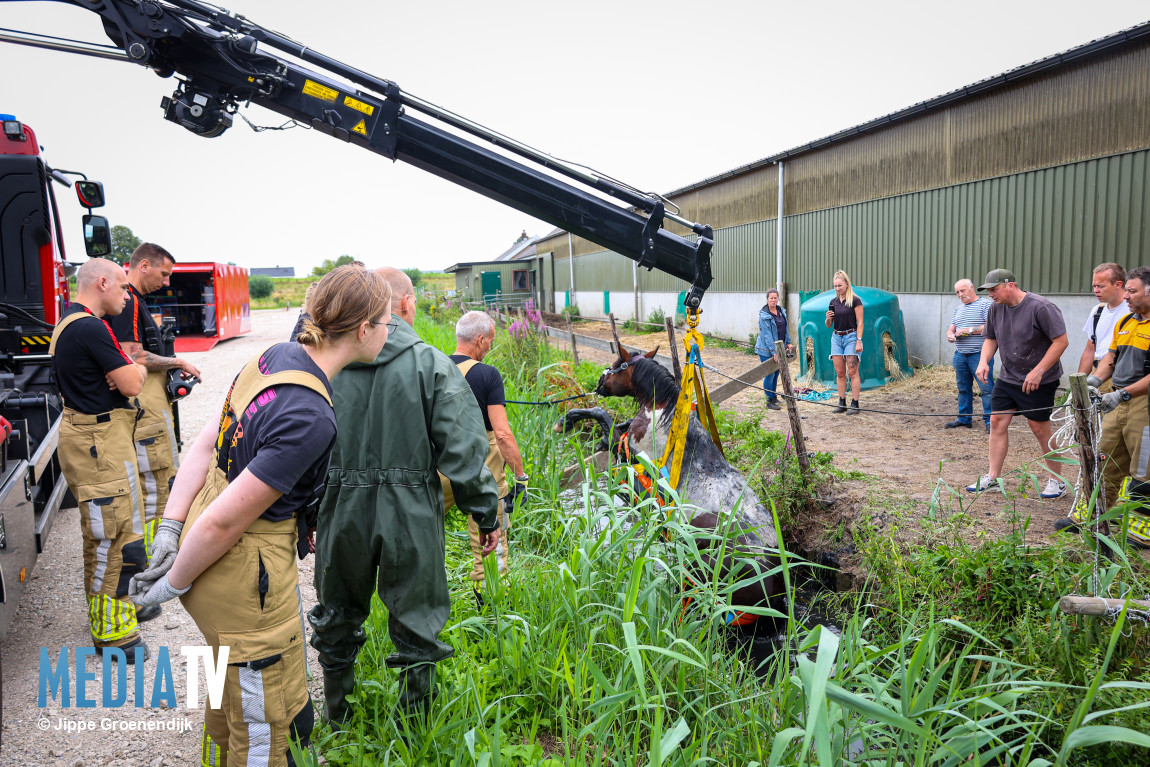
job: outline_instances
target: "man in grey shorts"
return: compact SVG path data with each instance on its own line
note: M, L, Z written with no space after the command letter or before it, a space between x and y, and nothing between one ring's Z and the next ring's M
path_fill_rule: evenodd
M1060 358L1069 344L1061 311L1047 299L1035 293L1022 291L1017 285L1013 273L1006 269L995 269L988 273L979 291L987 291L994 302L988 313L981 355L975 377L987 384L991 359L1000 352L1000 372L992 394L991 434L989 441L989 471L967 489L970 493L1000 488L998 482L1009 447L1008 427L1015 413L1021 411L1026 418L1043 454L1049 453L1049 443L1052 433L1050 419L1057 387L1062 374ZM1059 477L1056 463L1047 456L1047 465L1051 476L1041 494L1042 498L1056 498L1065 493L1066 487Z

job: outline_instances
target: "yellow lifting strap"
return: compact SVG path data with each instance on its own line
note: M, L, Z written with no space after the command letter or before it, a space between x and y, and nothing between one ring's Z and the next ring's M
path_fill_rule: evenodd
M671 488L676 488L679 482L690 416L692 409L692 393L697 404L698 417L703 425L707 427L716 446L723 452L711 401L706 387L700 352L704 345L704 338L697 330L700 311L696 309L687 309L687 331L684 340L687 361L683 370L680 394L676 404L668 440L658 466L667 478Z

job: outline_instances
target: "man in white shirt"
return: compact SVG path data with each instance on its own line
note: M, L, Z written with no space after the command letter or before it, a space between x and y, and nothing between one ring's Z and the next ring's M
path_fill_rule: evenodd
M1130 312L1125 299L1124 289L1126 277L1125 268L1115 263L1104 263L1093 269L1092 284L1092 291L1101 304L1090 311L1083 329L1087 342L1079 364L1078 373L1090 375L1109 351L1114 329L1119 320ZM1100 390L1104 394L1113 390L1112 383L1108 379Z

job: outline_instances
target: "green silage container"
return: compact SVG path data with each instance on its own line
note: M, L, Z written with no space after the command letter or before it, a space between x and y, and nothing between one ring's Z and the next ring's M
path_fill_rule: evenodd
M913 375L913 370L908 361L903 317L897 296L890 292L863 286L854 286L854 293L863 301L864 315L860 373L862 388L866 390L881 387L896 377L908 377ZM810 366L814 367L814 379L829 387L834 387L836 382L834 367L830 358L832 330L825 326L826 313L835 294L832 289L820 293L802 302L800 309L799 336L799 349L801 356L801 374L806 377Z

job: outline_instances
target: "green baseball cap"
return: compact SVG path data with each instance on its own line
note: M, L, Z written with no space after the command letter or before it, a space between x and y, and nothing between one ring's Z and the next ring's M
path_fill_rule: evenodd
M1009 269L999 268L991 271L986 275L984 283L977 288L978 291L986 291L1000 284L1017 282L1014 275Z

